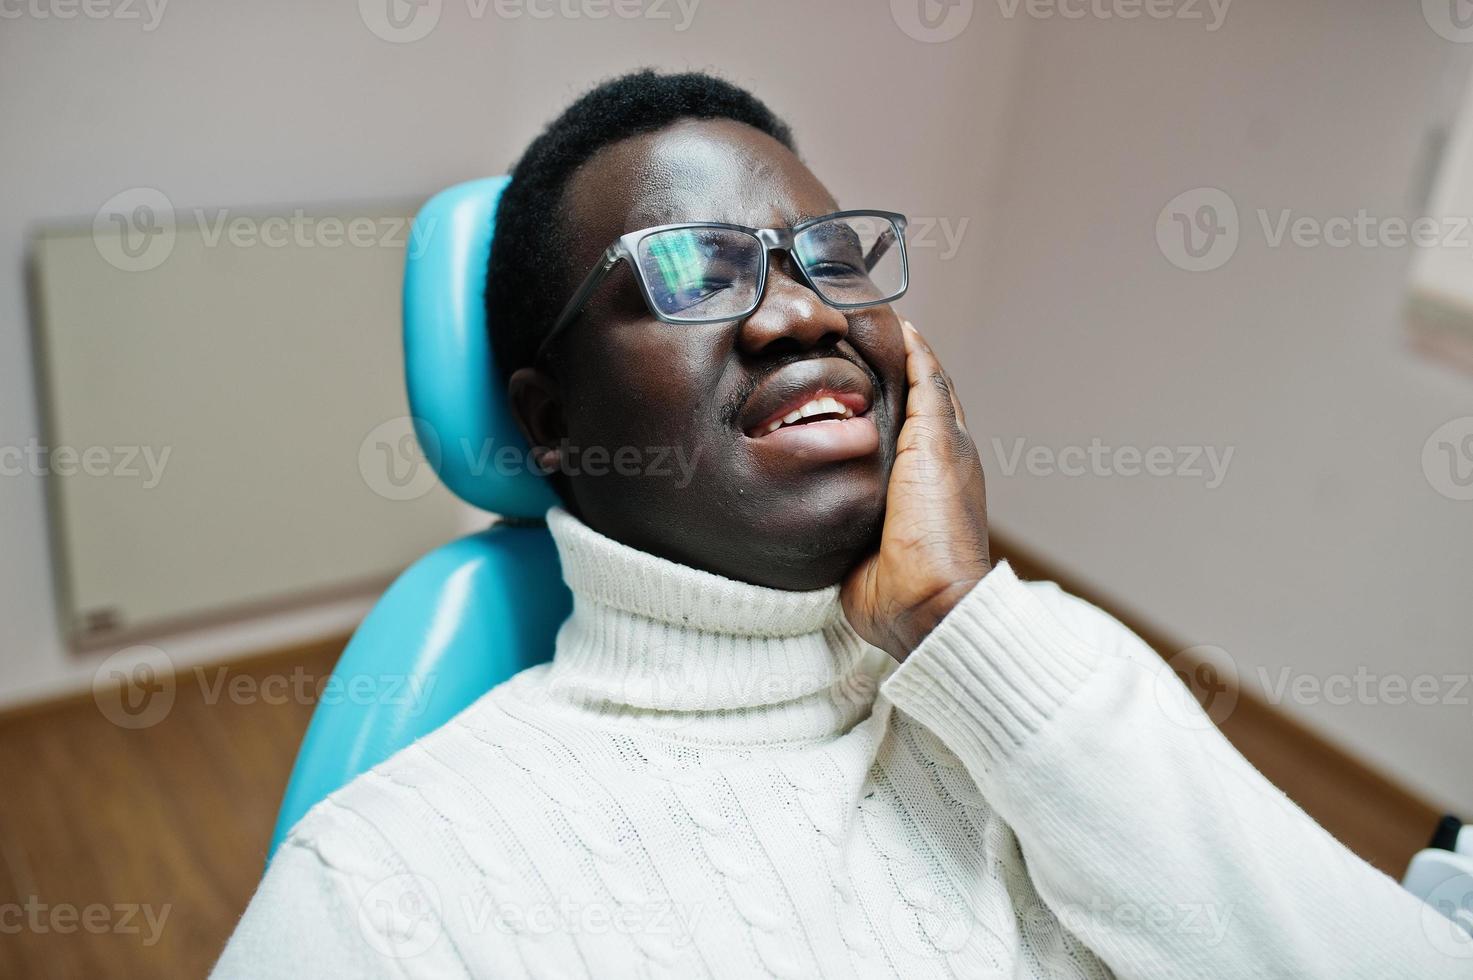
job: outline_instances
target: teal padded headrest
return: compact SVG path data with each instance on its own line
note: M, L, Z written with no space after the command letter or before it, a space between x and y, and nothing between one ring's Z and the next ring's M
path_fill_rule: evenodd
M462 183L436 194L416 214L404 279L404 349L407 389L415 430L423 451L445 484L459 497L477 507L507 517L540 518L558 500L550 484L532 465L527 444L512 417L489 342L483 297L497 204L510 178L499 176Z

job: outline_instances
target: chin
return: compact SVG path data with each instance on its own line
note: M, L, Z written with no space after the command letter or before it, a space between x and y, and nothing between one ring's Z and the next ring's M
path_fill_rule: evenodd
M573 495L582 506L575 512L594 529L639 550L733 579L790 591L809 591L839 583L853 566L877 547L883 520L888 467L871 462L831 468L798 481L751 480L751 473L705 472L684 488L657 487L647 482L618 488L604 484Z
M778 506L768 508L764 516L755 520L749 532L765 554L763 581L747 575L749 581L789 590L811 590L839 583L851 568L877 547L883 520L886 483L882 478L837 479L786 497Z

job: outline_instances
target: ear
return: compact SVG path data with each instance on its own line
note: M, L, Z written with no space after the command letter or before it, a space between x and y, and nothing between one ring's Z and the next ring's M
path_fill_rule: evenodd
M516 369L508 380L508 395L511 409L521 431L532 450L534 460L545 473L556 473L560 467L560 446L568 434L560 392L556 381L546 373L532 366Z

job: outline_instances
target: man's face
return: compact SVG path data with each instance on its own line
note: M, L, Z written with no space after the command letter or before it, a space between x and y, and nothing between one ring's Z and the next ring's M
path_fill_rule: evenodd
M568 505L592 528L635 548L736 579L783 589L811 589L833 584L876 544L903 407L906 361L899 322L889 305L845 312L827 306L796 275L787 252L772 252L762 301L754 313L739 322L675 326L657 320L647 309L628 264L620 262L560 341L551 367L518 371L512 382L512 398L534 445L576 447L560 460ZM619 235L660 224L714 220L754 227L782 227L839 209L832 196L792 152L760 131L729 120L690 120L604 148L572 177L563 202L574 248L567 259L574 285ZM832 395L858 419L791 424L767 434L767 424L817 397ZM594 446L608 451L607 462L598 465Z

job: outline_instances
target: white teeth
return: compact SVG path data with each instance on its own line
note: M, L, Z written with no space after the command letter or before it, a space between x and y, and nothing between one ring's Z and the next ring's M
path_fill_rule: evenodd
M785 425L790 425L801 419L817 415L837 415L842 419L853 418L853 413L846 406L829 396L824 396L813 399L782 417L768 424L760 434L766 435Z

